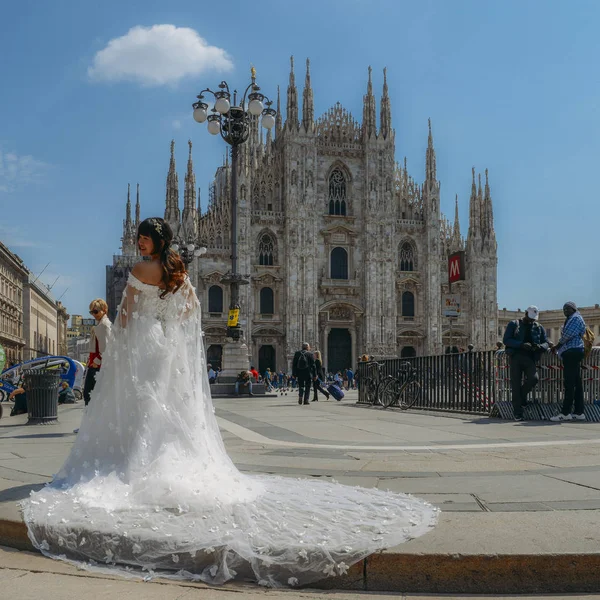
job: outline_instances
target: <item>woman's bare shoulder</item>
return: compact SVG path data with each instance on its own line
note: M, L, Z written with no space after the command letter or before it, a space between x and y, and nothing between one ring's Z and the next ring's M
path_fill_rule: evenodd
M158 262L152 261L140 261L134 265L132 272L135 277L144 283L152 285L158 285L162 279L162 267Z

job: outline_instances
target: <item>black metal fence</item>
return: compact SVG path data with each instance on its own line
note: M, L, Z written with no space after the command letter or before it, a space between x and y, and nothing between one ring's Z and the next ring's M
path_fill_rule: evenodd
M358 363L359 404L375 404L377 399L376 391L383 386L365 385L374 382L384 382L386 378L397 375L402 363L409 362L417 372L417 379L421 386L421 395L413 408L479 414L489 414L506 418L512 418L509 358L504 351L485 351L399 359L391 359ZM558 412L563 401L563 370L560 358L548 352L541 357L538 366L539 382L529 397L534 405L526 410L526 417L544 419ZM595 347L582 365L582 375L586 416L592 421L600 421L600 347Z
M368 385L373 381L382 382L390 376L397 376L403 363L409 362L416 371L417 380L421 387L421 393L413 408L470 413L489 413L492 407L495 393L496 374L495 363L495 351L485 351L420 357L402 358L360 363L358 368L359 404L375 404L372 390L378 386Z

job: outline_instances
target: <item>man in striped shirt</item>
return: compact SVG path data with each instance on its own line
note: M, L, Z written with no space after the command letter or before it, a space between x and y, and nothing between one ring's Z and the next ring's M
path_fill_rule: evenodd
M549 420L557 422L576 420L585 421L583 393L583 386L581 376L581 363L584 357L584 345L583 338L586 328L585 323L574 302L569 301L564 304L563 309L566 318L558 344L553 348L553 352L557 352L563 362L564 384L564 398L561 412ZM574 403L574 413L570 413Z

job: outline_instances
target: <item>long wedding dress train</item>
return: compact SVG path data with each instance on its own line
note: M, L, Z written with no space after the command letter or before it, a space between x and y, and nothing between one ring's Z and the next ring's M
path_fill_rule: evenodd
M161 300L159 288L142 283L131 274L93 396L68 459L50 484L21 503L31 542L47 556L76 562L84 568L114 568L123 574L197 579L220 584L234 577L250 579L269 586L299 585L346 572L349 566L375 551L401 543L423 534L436 523L437 510L426 502L406 495L353 487L318 480L243 474L237 470L225 450L214 414L206 370L198 300L188 279L179 291Z

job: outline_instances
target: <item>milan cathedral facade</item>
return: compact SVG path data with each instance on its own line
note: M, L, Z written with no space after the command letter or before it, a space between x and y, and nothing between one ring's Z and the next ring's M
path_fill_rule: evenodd
M292 59L284 121L278 92L275 134L263 138L256 121L249 140L241 146L238 175L238 240L239 272L249 275L250 285L240 287L241 320L252 363L263 372L267 368L289 370L294 352L304 340L322 352L324 365L332 371L355 365L361 353L382 357L443 353L450 346L466 347L471 342L477 350L493 348L497 339L497 250L487 169L484 184L472 173L469 226L466 241L461 234L457 202L453 225L440 213L440 184L436 176L436 157L430 123L425 162L425 181L420 185L409 174L406 161L398 165L385 70L378 125L370 68L361 123L339 103L316 119L308 60L301 102L298 96ZM217 170L205 213L196 205L196 187L190 143L183 208L180 212L178 180L172 146L167 185L165 218L175 229L194 236L208 251L191 265L190 273L202 302L207 351L212 364L219 364L226 331L229 290L220 280L230 269L230 201L231 167L227 162ZM447 259L450 252L466 251L466 280L452 286L452 293L461 296L461 316L451 325L442 315L442 298L448 291Z

